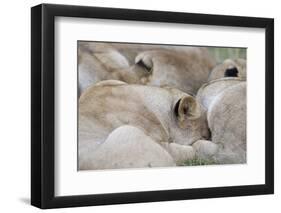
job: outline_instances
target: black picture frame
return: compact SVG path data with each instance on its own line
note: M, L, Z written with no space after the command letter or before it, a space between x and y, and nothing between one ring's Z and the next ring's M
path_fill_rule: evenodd
M147 202L175 200L237 196L268 194L274 193L274 19L250 17L216 15L172 12L107 8L97 7L74 6L46 4L42 4L31 8L31 124L31 204L43 209L50 208L70 207L113 204ZM55 134L55 75L54 62L55 56L54 52L55 48L54 43L54 21L57 16L69 17L92 18L154 22L174 23L208 25L225 26L231 26L255 28L261 28L265 29L266 38L265 59L266 62L265 66L266 74L265 82L266 88L266 108L265 112L266 116L265 155L265 184L257 185L235 186L216 187L210 188L185 189L121 193L65 196L56 197L54 194L55 185L54 154L55 148L54 144Z

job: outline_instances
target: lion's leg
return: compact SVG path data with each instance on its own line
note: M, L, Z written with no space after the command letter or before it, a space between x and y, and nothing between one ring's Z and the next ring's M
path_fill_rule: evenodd
M173 158L177 164L181 164L183 162L187 160L193 159L195 156L195 151L193 147L188 145L183 145L175 143L162 142L161 144Z
M110 133L105 142L101 144L95 152L88 156L88 157L81 169L106 169L129 168L154 167L174 166L175 162L171 156L167 151L138 128L132 126L126 125L127 126L122 126L116 129Z
M196 152L196 156L201 159L210 160L208 159L213 159L213 157L217 154L218 150L218 145L212 142L213 141L203 140L198 140L192 145Z

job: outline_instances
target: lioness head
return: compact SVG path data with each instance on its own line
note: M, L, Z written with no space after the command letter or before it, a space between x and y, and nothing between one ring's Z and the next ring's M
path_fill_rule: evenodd
M208 128L206 115L206 111L195 99L195 98L189 95L185 95L178 100L174 105L173 111L173 115L177 128L174 130L175 134L175 141L180 144L189 145L198 140L203 139L210 139L210 133Z
M135 64L133 68L135 70L135 74L138 75L139 80L141 84L160 86L168 86L172 87L177 88L187 93L195 94L201 85L206 82L208 78L209 72L213 67L214 64L211 58L204 53L204 49L196 48L189 51L163 50L158 50L146 51L139 54L135 59Z

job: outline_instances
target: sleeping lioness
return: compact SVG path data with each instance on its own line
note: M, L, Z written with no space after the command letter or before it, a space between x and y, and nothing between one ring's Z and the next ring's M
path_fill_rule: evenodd
M212 69L215 65L215 60L208 52L206 48L200 47L153 45L121 44L112 44L88 42L80 44L78 54L79 90L79 95L89 86L102 80L120 80L130 84L140 84L158 86L167 86L174 87L190 94L195 94L202 84L207 82L209 74Z
M170 166L176 165L185 160L195 158L196 151L193 147L198 140L209 137L204 108L191 96L179 90L171 88L164 88L140 85L129 85L124 82L113 80L99 82L95 85L88 88L81 96L79 102L79 170L95 169L137 167Z

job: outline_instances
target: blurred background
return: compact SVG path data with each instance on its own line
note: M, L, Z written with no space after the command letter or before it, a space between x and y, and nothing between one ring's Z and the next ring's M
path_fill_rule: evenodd
M220 47L208 47L209 52L213 55L218 63L222 62L226 59L231 58L233 59L240 58L246 59L246 48L238 48Z
M183 50L184 51L196 47L200 46L185 45L170 45L150 44L130 43L108 42L84 41L80 40L82 41L78 41L78 48L82 51L86 49L90 50L94 53L103 53L113 49L116 50L126 57L130 64L134 64L135 58L138 53L148 50L167 49ZM246 54L247 48L223 47L206 47L211 55L215 58L217 63L220 63L229 58L234 59L241 58L246 60Z

